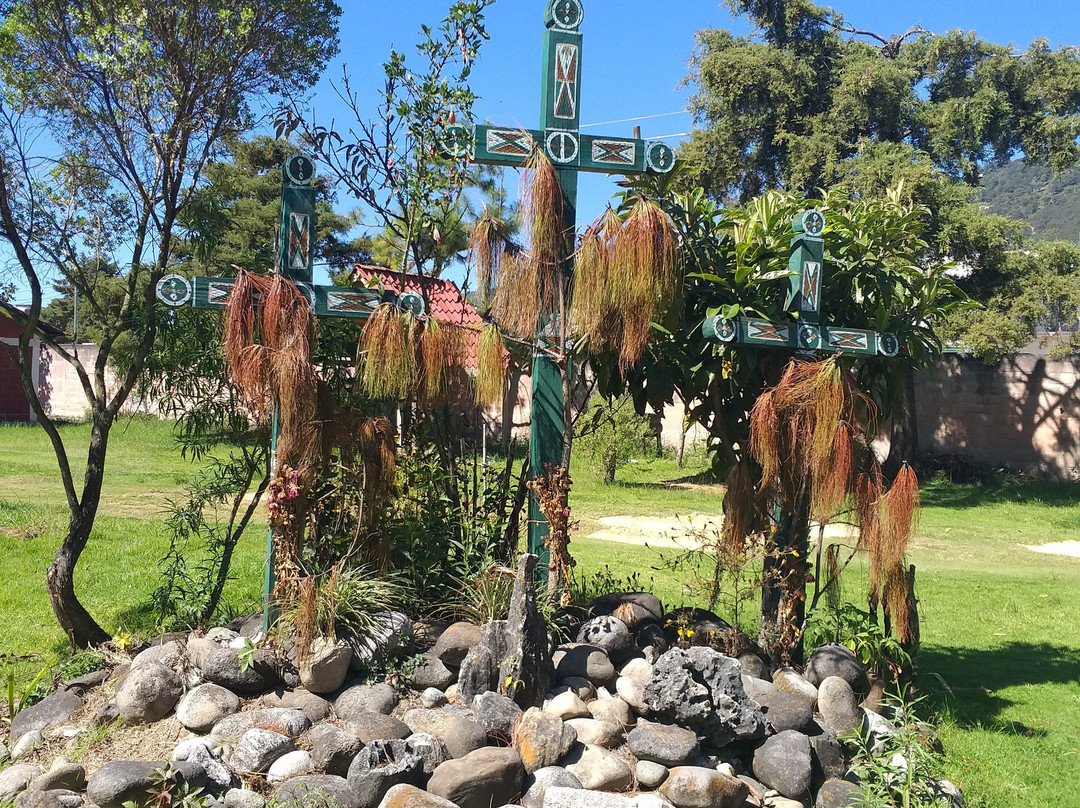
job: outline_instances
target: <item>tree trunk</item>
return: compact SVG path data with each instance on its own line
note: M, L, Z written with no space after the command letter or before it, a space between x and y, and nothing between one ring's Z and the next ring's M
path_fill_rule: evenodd
M917 457L919 452L918 441L918 428L915 405L914 371L908 368L893 404L891 420L889 453L882 466L883 474L890 479L895 478L904 463L912 463Z
M617 461L617 450L613 445L605 449L603 455L603 463L604 473L603 480L604 484L612 484L615 480Z
M99 412L94 415L88 451L82 498L77 509L72 510L67 533L47 571L46 586L54 613L74 648L84 648L109 641L110 635L102 629L77 598L74 589L74 570L90 536L99 504L104 474L108 437L111 421L108 415Z
M762 647L769 651L773 664L801 663L803 655L801 630L805 617L805 579L808 568L807 561L809 529L808 508L802 507L797 514L782 514L777 525L773 551L764 558L759 633L759 641ZM791 635L793 628L799 633Z
M94 519L94 512L81 511L69 523L68 532L47 571L46 586L55 616L68 637L73 648L82 648L110 641L110 635L102 629L77 598L74 589L74 571L79 558L88 540Z

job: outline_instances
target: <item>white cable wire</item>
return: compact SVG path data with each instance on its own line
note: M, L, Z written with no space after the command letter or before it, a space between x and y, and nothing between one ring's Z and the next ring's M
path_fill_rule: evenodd
M579 129L630 122L646 120L677 115L690 114L685 111L678 111L676 112L663 113L659 114L635 117L598 123L593 123L580 125Z

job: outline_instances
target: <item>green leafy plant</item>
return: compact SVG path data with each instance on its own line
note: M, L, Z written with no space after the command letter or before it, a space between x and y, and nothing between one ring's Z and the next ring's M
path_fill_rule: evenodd
M888 697L892 705L896 733L873 736L863 729L842 739L854 753L851 767L860 780L860 808L951 808L952 803L946 798L938 773L941 765L940 746L931 727L916 717L915 710L924 697L912 698L909 689L903 688Z
M140 801L130 800L122 803L123 808L205 808L209 799L201 787L196 787L178 777L178 772L170 763L162 767L154 769L150 776L150 786L146 791L147 799Z
M848 602L830 603L826 600L808 614L805 636L808 648L829 642L841 644L849 648L866 668L883 678L887 676L894 681L913 670L917 648L908 649L894 637L885 633L884 629L869 611L861 609Z
M9 723L20 711L36 703L53 691L51 677L47 678L54 668L58 659L55 655L39 669L20 693L16 684L17 676L16 669L17 663L39 658L38 655L17 655L0 653L0 662L4 667L3 681L5 702L7 709L6 719Z
M656 433L648 418L637 414L632 400L627 395L610 401L598 396L578 421L575 439L577 446L600 464L604 483L609 484L614 482L617 469L625 465L633 458L644 456Z
M240 665L240 669L241 673L245 672L253 668L254 664L254 656L256 648L249 638L245 637L242 645L238 652L238 657Z

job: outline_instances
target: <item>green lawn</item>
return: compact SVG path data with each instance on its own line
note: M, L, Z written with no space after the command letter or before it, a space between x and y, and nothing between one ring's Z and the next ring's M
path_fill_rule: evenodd
M938 675L922 677L944 721L942 735L948 751L947 775L962 785L972 808L1026 808L1031 805L1080 806L1080 623L1080 559L1034 553L1022 546L1080 538L1080 485L1024 484L1006 480L978 487L934 482L923 484L923 515L910 558L917 566L923 643L921 671ZM157 565L168 544L161 517L168 497L177 496L193 466L178 456L167 425L137 420L118 426L111 447L102 515L77 574L77 588L85 603L110 631L142 626L146 615L140 608L156 584ZM0 427L0 551L7 584L0 588L0 652L52 651L64 646L43 590L44 571L64 531L66 511L49 444L40 430L28 427ZM645 461L620 469L616 485L604 487L587 463L575 468L572 508L581 528L571 544L583 575L606 565L619 577L635 573L670 605L689 603L683 581L657 569L664 551L587 538L603 516L669 516L720 512L721 492L717 487L693 484L700 462L679 470L668 460ZM226 597L234 604L255 603L260 591L262 532L255 527L241 544ZM65 437L85 445L86 427L65 427Z

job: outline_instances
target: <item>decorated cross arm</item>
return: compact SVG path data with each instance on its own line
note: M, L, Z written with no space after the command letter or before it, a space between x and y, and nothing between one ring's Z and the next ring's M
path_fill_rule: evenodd
M823 284L824 260L824 244L822 236L826 219L820 211L808 210L796 217L792 222L793 233L789 265L791 286L785 305L786 310L797 313L798 320L780 322L741 316L730 319L718 315L706 320L702 327L704 337L727 343L784 347L803 352L840 352L846 354L896 356L899 351L899 342L893 333L823 324L820 317L820 297Z
M367 320L382 303L393 303L419 317L425 313L424 297L414 292L404 292L398 295L374 289L317 285L313 283L315 220L314 162L309 155L297 153L287 158L282 167L283 176L280 233L277 262L278 272L295 283L308 298L316 315ZM157 297L163 304L174 308L189 304L201 309L221 309L225 307L235 281L231 278L213 277L197 277L189 279L172 273L161 279L157 287Z

